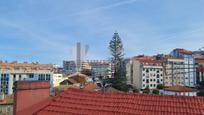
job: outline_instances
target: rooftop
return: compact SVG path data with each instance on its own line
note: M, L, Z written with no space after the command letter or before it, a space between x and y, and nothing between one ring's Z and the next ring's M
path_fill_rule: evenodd
M192 52L182 48L175 48L177 49L173 49L175 50L179 52L179 53L186 54L192 54Z
M156 60L154 57L150 56L138 55L140 56L136 56L130 59L132 60L136 60L143 64L148 65L161 65L161 61L160 60Z
M43 69L44 71L44 69L49 70L53 69L53 65L51 64L41 64L37 62L34 62L30 63L26 62L21 63L16 61L10 62L4 61L0 61L0 68L3 69L23 69L28 70L35 69L39 70Z
M173 86L166 88L163 89L169 91L182 92L191 92L195 91L195 90L189 87L182 86L176 85L178 86Z
M133 115L137 114L156 115L179 115L183 114L194 115L199 115L204 114L204 98L202 97L194 97L176 96L158 95L150 94L128 93L112 93L106 92L106 93L77 89L69 88L52 99L47 105L35 112L35 115L62 115L66 114L83 115L111 115L115 114L120 115Z

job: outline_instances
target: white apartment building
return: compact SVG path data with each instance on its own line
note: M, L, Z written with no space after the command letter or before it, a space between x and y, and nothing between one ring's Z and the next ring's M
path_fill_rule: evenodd
M127 76L126 74L127 79L127 83L134 86L139 89L146 89L144 88L149 87L149 89L156 89L158 84L163 84L163 68L161 62L156 60L150 59L129 59L131 60L127 63L126 68Z
M52 90L53 72L53 67L51 64L47 64L31 63L23 62L25 63L14 62L8 63L10 62L4 62L0 61L0 93L2 93L9 94L9 95L13 93L13 84L15 81L28 80L49 80L50 82L51 89L50 92Z

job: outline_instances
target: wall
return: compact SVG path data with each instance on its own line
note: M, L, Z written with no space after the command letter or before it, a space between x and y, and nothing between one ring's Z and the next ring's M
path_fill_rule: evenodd
M17 115L18 112L22 111L31 107L32 106L49 98L50 90L49 91L50 85L51 84L47 81L17 81L19 82L15 82L15 86L14 101L14 113Z

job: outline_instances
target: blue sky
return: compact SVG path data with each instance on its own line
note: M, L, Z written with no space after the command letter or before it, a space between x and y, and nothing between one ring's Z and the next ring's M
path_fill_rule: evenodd
M77 41L85 45L88 44L90 48L88 53L87 58L92 59L108 59L110 55L108 48L108 44L113 35L116 30L122 39L124 46L126 57L142 54L151 55L159 53L169 53L174 48L182 47L191 50L196 50L199 48L204 46L204 0L0 0L0 60L6 60L11 61L15 60L22 61L38 61L42 63L52 63L61 64L63 59L71 59L72 55L71 50Z

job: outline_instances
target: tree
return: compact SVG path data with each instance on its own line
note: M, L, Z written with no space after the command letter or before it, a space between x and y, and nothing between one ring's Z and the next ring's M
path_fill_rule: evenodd
M148 86L143 90L143 93L148 93L146 94L150 93L150 90Z
M133 91L135 93L139 93L139 90L136 88L134 88Z
M125 66L124 57L123 59L124 54L123 51L124 51L122 42L121 38L120 38L118 33L114 33L114 34L109 44L109 48L112 56L111 59L112 65L113 63L113 68L112 68L114 72L112 83L112 86L117 89L120 90L124 91L128 91L128 86L126 84L125 70Z
M155 89L151 92L154 94L159 94L160 93L159 90Z
M162 89L166 87L162 84L158 84L157 87L157 89Z

